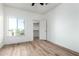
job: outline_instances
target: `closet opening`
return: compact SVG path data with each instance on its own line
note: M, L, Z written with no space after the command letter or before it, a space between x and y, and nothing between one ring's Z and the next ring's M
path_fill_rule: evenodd
M33 25L33 39L35 40L39 40L39 29L40 25L39 27L39 22L34 22Z

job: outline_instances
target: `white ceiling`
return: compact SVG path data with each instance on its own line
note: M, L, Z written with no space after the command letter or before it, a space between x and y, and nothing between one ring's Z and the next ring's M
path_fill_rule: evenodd
M48 3L48 5L41 6L39 3L36 3L35 6L31 6L31 3L7 3L4 5L9 6L22 9L27 10L32 12L41 13L45 13L54 8L58 5L60 4L58 3Z

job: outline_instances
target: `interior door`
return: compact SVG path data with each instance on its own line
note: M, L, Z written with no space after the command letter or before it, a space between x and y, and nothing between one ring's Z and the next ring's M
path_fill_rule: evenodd
M41 20L40 23L40 40L46 40L46 20Z

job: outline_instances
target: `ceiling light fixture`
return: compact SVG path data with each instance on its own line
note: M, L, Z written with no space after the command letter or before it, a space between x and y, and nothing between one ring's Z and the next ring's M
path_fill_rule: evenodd
M47 3L38 3L42 6L49 4ZM32 3L32 7L33 6L37 3Z

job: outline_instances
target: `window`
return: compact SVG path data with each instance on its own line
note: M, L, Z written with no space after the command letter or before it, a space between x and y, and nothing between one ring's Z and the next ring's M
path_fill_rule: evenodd
M8 36L20 36L24 35L24 19L20 18L13 17L9 17L8 22Z

